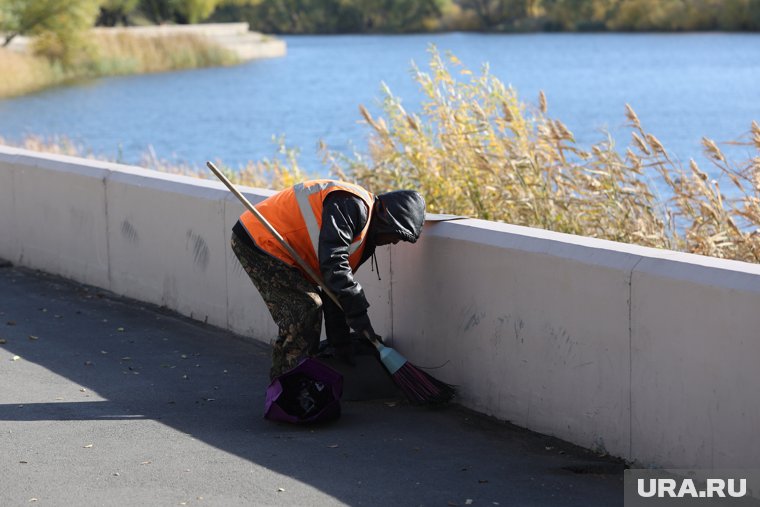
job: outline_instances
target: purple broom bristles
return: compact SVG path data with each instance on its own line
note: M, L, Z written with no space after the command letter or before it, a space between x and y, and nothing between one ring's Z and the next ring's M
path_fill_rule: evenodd
M435 405L440 405L448 402L452 399L456 392L453 386L440 381L406 361L392 376L393 380L411 402L416 404Z

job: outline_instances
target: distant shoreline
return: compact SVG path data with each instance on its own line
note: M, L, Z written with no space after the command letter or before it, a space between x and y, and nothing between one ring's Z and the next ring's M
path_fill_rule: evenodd
M19 96L78 80L120 75L135 75L184 69L232 65L256 59L284 57L288 51L284 40L248 30L248 23L219 23L219 24L142 26L138 27L94 28L88 32L88 50L82 50L71 65L63 66L31 51L32 39L20 36L14 38L8 47L0 50L0 68L7 70L0 77L0 98Z
M287 55L287 43L278 37L250 31L248 23L242 21L238 23L224 23L181 25L160 25L117 27L95 27L90 30L92 34L112 35L123 34L140 37L165 37L177 35L191 35L204 37L226 50L230 51L242 60L281 57ZM32 38L24 36L16 36L7 48L17 52L26 53Z

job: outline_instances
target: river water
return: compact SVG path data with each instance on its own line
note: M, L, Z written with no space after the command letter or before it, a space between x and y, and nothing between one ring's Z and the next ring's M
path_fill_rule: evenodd
M407 109L414 112L421 97L411 76L412 60L425 69L430 58L426 51L432 43L441 51L450 51L475 72L488 61L492 73L515 88L523 101L535 104L540 89L547 94L550 115L565 122L583 145L600 139L603 128L611 131L621 145L629 142L624 113L626 103L632 104L648 131L652 132L681 160L699 156L702 135L721 141L735 140L748 131L753 120L760 120L760 34L554 34L498 35L456 33L394 36L313 36L287 37L288 55L282 58L249 62L239 66L103 79L0 101L0 136L16 141L27 135L64 135L96 154L134 164L151 148L159 158L201 166L206 159L219 160L235 168L247 161L272 157L277 152L273 137L284 136L287 145L301 149L300 163L309 173L326 173L315 148L321 139L338 152L364 148L369 127L360 123L359 103L378 114L382 81L405 102Z

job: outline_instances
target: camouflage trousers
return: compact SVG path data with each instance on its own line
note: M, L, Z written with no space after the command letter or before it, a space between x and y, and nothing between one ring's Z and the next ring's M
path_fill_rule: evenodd
M273 343L272 364L270 375L270 380L297 365L302 358L316 353L319 343L322 324L322 301L318 288L307 280L300 271L265 253L244 243L233 233L231 241L232 249L244 269L261 295L279 329L278 336Z

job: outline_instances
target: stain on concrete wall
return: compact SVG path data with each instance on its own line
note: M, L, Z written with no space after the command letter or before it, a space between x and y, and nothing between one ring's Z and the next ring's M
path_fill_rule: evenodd
M204 271L207 269L209 261L209 249L204 239L199 235L195 234L192 230L187 230L187 240L186 249L193 252L193 262Z
M136 244L139 242L139 238L138 233L136 229L128 220L124 220L121 225L121 233L123 238L128 242L132 244Z

